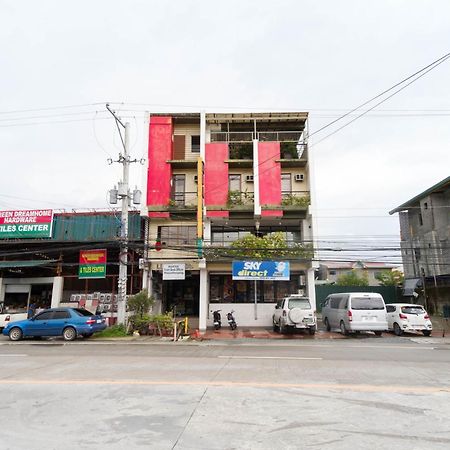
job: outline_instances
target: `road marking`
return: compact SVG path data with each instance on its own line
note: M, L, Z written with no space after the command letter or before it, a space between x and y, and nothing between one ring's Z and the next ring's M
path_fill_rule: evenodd
M293 357L285 356L287 357L279 356L233 356L219 355L218 358L235 359L258 359L279 360L321 360L324 358L318 357Z
M25 357L29 355L26 354L0 354L0 357Z
M334 390L364 392L383 392L407 394L422 393L450 393L450 386L433 387L429 386L377 385L372 385L329 383L281 383L259 382L207 381L192 381L144 380L100 380L96 379L78 380L62 380L58 379L52 380L36 380L30 379L16 380L0 380L0 385L104 385L125 385L148 386L183 386L216 387L239 387L262 388L294 388L310 390Z

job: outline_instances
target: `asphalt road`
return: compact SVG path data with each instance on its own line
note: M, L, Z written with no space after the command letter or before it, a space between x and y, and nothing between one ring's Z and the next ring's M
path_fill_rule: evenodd
M199 343L136 343L98 342L28 341L10 344L6 339L0 339L0 396L2 400L0 445L1 449L135 449L347 449L351 448L392 449L450 449L450 344L443 340L421 337L414 339L407 338L322 341L261 341L251 340Z

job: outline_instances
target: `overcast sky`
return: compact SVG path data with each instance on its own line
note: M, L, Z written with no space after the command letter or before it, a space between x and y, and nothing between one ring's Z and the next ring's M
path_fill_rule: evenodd
M144 111L219 110L286 110L309 111L311 132L410 75L450 51L450 3L446 0L325 1L205 0L137 1L32 1L0 0L1 71L0 136L1 160L0 209L50 208L108 208L107 192L121 177L121 165L107 165L107 157L117 158L120 148L115 126L104 106L109 101L131 124L133 132L132 157L145 157ZM359 242L369 237L381 242L398 239L398 218L387 212L450 175L450 59L369 114L324 141L317 142L335 128L331 127L311 139L315 168L317 239L346 238ZM142 185L142 170L137 163L131 173L131 184Z

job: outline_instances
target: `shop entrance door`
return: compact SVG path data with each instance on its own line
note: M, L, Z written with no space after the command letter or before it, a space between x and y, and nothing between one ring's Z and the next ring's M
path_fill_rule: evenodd
M183 280L169 280L163 282L163 289L164 305L165 309L169 311L172 310L176 316L199 316L199 275L193 275Z

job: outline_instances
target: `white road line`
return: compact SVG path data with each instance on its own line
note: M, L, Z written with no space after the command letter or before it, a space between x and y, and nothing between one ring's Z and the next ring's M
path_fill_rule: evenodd
M235 359L259 359L280 360L323 360L323 358L319 357L293 357L285 356L287 357L271 356L233 356L219 355L218 358Z
M0 357L25 357L29 355L26 354L0 354Z

